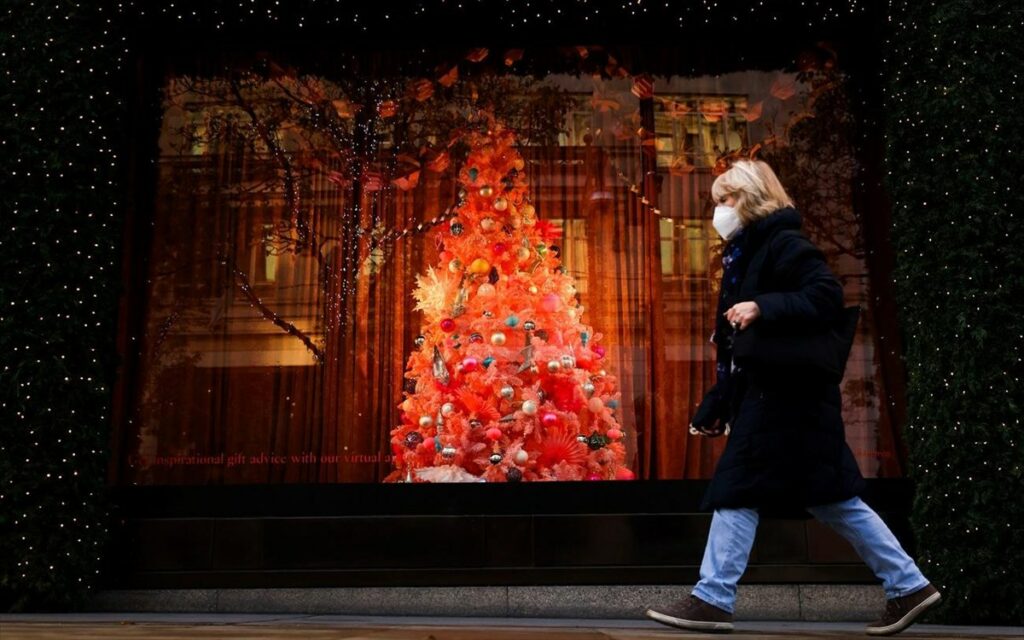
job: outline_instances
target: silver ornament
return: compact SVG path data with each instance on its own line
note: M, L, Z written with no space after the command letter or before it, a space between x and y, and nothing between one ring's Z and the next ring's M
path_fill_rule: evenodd
M595 391L595 386L590 382L585 382L582 386L583 390L587 397L591 397Z
M514 389L511 385L506 385L501 388L500 393L501 397L507 399L511 399L514 395Z
M457 452L455 448L451 446L444 446L441 451L442 457L449 459L454 458Z
M491 455L489 459L491 463L496 465L500 463L502 459L502 455L498 453L495 453Z
M558 372L561 368L561 364L557 360L552 360L547 363L547 368L549 372L553 373Z
M450 416L455 410L454 404L449 402L442 405L441 410L442 415L446 416Z
M566 368L570 368L574 367L575 363L574 357L571 355L563 355L560 360L562 366Z
M529 320L525 322L524 321L523 328L525 331L531 331L535 330L536 326L535 322L531 320Z
M419 418L419 425L424 428L432 426L434 422L432 417L428 415L424 415Z

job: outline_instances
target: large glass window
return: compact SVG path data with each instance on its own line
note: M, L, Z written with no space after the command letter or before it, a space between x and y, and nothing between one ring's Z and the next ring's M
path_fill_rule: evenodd
M806 232L822 248L844 285L848 304L860 303L867 309L843 385L848 440L866 477L900 476L879 359L860 218L852 199L855 163L844 77L833 62L792 70L743 70L717 75L635 77L622 68L519 76L513 63L483 72L479 52L426 75L342 72L333 78L267 62L209 77L170 76L165 79L157 177L147 248L145 288L130 303L142 306L144 319L133 351L116 461L118 481L128 484L379 482L394 471L390 431L401 422L402 400L416 385L404 376L425 320L413 297L418 277L442 262L437 230L460 199L458 174L466 157L457 135L483 109L516 132L530 200L538 219L550 225L551 242L574 285L586 322L602 335L607 373L616 376L621 397L615 408L627 464L640 479L709 478L725 442L688 435L688 419L714 377L713 324L722 246L711 226L710 184L729 158L755 154L774 166L804 215Z

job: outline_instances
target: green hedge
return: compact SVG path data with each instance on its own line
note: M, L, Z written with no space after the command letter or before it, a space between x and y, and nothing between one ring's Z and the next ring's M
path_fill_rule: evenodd
M0 19L0 198L3 224L0 239L0 550L0 607L5 610L72 607L97 583L101 552L108 535L108 510L104 494L108 452L110 396L115 332L121 192L117 183L120 119L117 38L106 21L112 12L87 3L7 2Z
M1024 619L1024 488L1021 439L1024 272L1020 146L1024 139L1022 104L1024 72L1021 27L1024 22L1024 4L989 0L938 0L934 2L899 2L893 13L894 32L887 53L887 155L889 187L894 203L893 241L897 252L896 284L908 375L908 422L905 431L916 492L912 515L920 567L945 594L945 604L929 618L948 622L1009 623Z

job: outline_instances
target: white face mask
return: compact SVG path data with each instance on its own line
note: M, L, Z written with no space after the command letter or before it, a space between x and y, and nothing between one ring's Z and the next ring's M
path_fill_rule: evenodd
M742 222L733 206L719 205L715 208L713 219L713 225L716 230L726 241L730 240L742 227Z

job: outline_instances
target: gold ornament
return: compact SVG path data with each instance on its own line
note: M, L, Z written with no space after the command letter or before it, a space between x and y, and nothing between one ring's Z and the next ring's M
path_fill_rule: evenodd
M480 275L488 273L490 270L491 265L488 261L482 258L476 258L470 265L469 272L476 275Z
M505 211L508 207L508 200L503 197L499 197L495 199L493 204L493 208L498 211Z
M494 190L490 185L484 185L479 190L479 195L482 197L492 197Z

